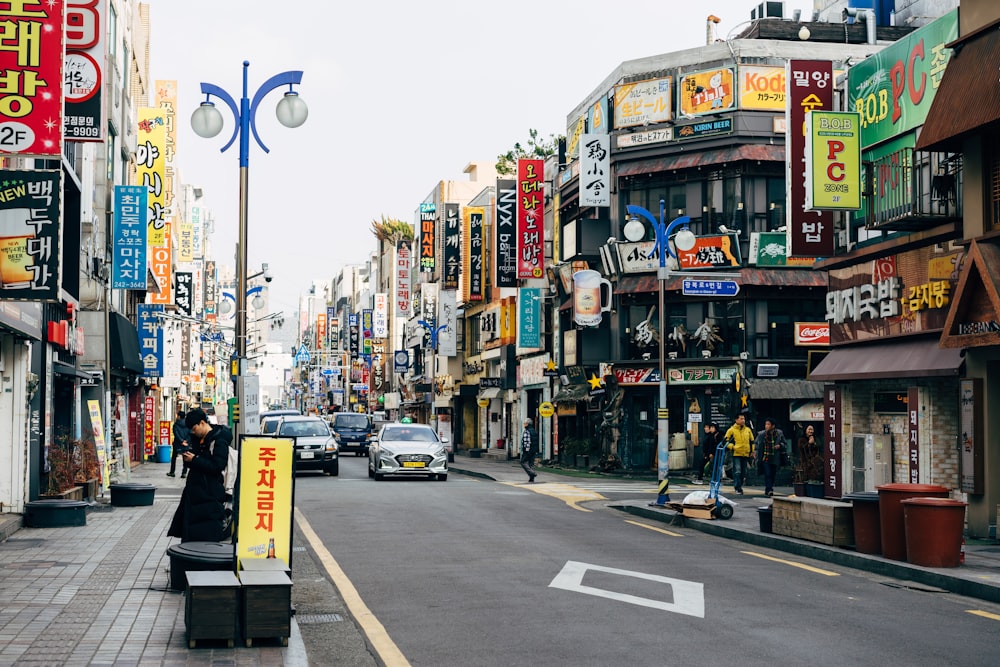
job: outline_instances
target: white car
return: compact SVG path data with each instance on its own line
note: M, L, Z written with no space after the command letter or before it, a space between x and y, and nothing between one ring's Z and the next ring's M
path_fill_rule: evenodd
M424 476L446 482L448 474L448 455L447 440L441 440L430 426L421 424L392 422L384 425L376 438L372 440L369 449L368 476L380 481L387 475L414 476Z

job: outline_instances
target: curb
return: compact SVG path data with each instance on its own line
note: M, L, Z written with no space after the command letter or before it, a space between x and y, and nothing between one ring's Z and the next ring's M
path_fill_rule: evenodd
M630 514L666 523L673 523L679 518L682 526L720 537L736 540L850 568L942 589L952 593L1000 604L1000 588L994 585L972 581L925 568L849 551L832 548L771 534L734 529L725 525L723 521L694 519L634 505L608 504L609 508Z

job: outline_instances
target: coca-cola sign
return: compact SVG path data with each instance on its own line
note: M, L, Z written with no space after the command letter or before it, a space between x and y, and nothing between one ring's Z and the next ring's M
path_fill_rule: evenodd
M794 332L794 344L797 346L830 346L830 327L828 323L824 322L796 322Z

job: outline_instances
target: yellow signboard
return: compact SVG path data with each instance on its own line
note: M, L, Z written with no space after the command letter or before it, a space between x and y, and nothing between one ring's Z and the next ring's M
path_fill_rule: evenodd
M280 558L290 566L292 532L294 439L288 438L242 437L240 441L240 467L237 485L236 545L237 571L241 561L253 559Z
M860 114L853 112L842 112L814 110L805 115L806 133L805 160L806 164L805 193L805 210L856 210L861 208L861 135Z
M738 70L739 78L739 107L743 109L784 111L786 95L785 78L785 68L781 66L759 66L741 65Z
M164 187L166 164L166 136L167 114L163 109L151 107L140 107L137 112L138 122L136 157L136 171L137 185L147 186L149 190L148 201L148 224L147 243L148 247L160 247L165 244L166 206L166 199Z
M555 410L554 405L550 402L543 402L538 409L540 415L546 418L550 417L554 414Z
M679 91L680 103L680 110L682 114L694 115L724 111L735 108L736 97L735 84L735 68L721 68L706 71L689 73L680 77Z

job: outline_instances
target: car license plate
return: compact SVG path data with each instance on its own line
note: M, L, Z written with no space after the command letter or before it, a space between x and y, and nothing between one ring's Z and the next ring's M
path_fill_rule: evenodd
M421 461L406 461L402 463L402 467L413 468L423 468L427 465Z
M312 452L307 451L305 452L301 452L300 455L300 459L313 459L314 457L314 453Z

